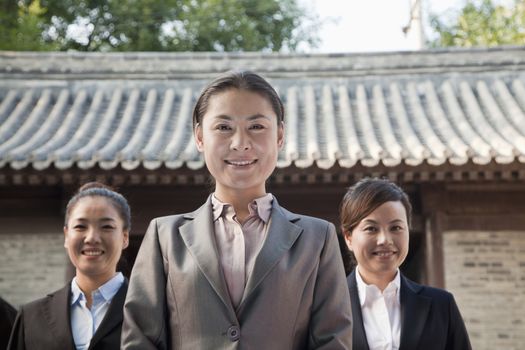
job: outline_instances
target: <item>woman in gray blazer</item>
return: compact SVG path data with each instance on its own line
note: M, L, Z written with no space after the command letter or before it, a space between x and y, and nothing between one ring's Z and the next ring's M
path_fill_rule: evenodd
M76 270L76 277L63 288L29 304L22 306L15 321L8 348L10 350L34 349L59 350L87 349L92 350L108 350L119 349L123 316L122 311L127 289L127 281L117 269L117 264L121 257L122 250L128 246L130 223L130 209L126 200L122 195L99 183L88 183L80 188L67 204L64 231L65 239L64 244L70 259Z
M147 230L133 269L125 305L122 344L122 349L270 349L274 350L313 349L351 349L351 315L350 302L334 226L324 220L291 213L280 206L274 196L266 192L265 182L275 168L278 152L284 143L283 105L274 89L256 73L244 72L228 72L209 84L198 99L193 114L194 136L198 150L203 154L207 167L215 182L215 191L200 208L193 212L154 219Z
M367 178L360 181L349 189L343 199L341 206L341 228L352 258L357 262L357 266L347 278L353 313L353 348L365 350L383 349L470 350L471 346L462 317L451 293L440 289L423 286L409 280L399 271L399 267L407 256L411 215L411 207L408 197L403 190L388 180Z

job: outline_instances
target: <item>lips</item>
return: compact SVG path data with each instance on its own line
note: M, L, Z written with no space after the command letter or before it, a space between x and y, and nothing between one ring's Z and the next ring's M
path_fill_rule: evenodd
M254 164L258 161L256 160L225 160L225 162L226 164L240 167L247 166Z
M85 249L81 250L82 255L89 256L99 256L104 254L104 251L100 249L92 248L87 248L89 249Z
M394 251L375 251L371 254L380 257L389 257L394 255L398 252Z

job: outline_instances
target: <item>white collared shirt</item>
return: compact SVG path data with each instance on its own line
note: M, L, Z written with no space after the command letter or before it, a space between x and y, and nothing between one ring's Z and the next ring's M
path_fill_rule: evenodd
M91 309L87 308L86 304L87 300L85 295L79 287L76 281L76 277L72 280L71 285L72 296L70 305L71 327L74 342L77 350L84 350L89 348L90 342L94 334L103 320L106 313L113 298L124 282L124 277L120 271L115 276L92 293L92 302Z
M366 284L361 277L357 266L356 275L357 287L360 301L364 327L367 340L370 350L398 350L400 345L401 323L400 290L400 275L399 270L394 278L388 285L382 293L377 286Z

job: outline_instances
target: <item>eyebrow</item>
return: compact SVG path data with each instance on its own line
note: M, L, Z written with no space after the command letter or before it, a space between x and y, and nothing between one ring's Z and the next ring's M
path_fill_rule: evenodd
M97 220L100 221L111 221L115 222L116 220L114 218L108 217L104 217ZM77 218L74 220L81 221L89 221L88 219L84 218Z
M395 219L391 221L387 224L398 223L407 223L404 220L400 219ZM366 219L362 221L364 222L362 223L369 223L378 224L378 221L371 219Z
M250 115L247 119L250 121L251 121L263 118L264 119L271 120L272 118L268 116L261 114L256 114L251 116ZM228 120L233 120L233 117L223 114L218 115L214 116L215 119Z

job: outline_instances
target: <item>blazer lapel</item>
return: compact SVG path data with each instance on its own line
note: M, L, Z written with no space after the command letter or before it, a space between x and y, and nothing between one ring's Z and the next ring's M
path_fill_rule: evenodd
M90 343L90 348L94 347L98 341L104 337L116 327L122 324L123 318L123 311L124 303L128 286L127 280L125 280L121 287L115 295L112 300L104 318L93 336Z
M259 253L255 261L252 272L248 278L242 299L238 309L240 311L245 301L254 290L263 280L282 257L292 246L303 230L300 226L294 224L293 222L299 220L299 217L282 209L274 197L272 212L270 218L270 226L268 230L267 236Z
M402 275L401 276L401 293L400 297L401 309L401 332L400 349L416 349L422 334L429 311L431 303L431 299L427 297L418 294L422 287L412 282Z
M356 275L356 270L354 269L347 279L348 286L351 300L351 304L353 317L353 349L369 350L366 334L363 321L360 301L357 286Z
M71 330L70 315L70 288L71 284L69 282L65 287L53 293L48 295L48 302L45 304L43 312L48 322L56 344L60 344L60 349L69 350L74 350L75 348Z
M220 265L212 219L212 214L211 195L203 206L193 213L186 215L185 218L191 221L179 227L180 234L186 246L196 261L200 269L214 290L228 308L233 312L233 308L226 285L225 278Z

